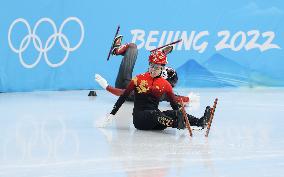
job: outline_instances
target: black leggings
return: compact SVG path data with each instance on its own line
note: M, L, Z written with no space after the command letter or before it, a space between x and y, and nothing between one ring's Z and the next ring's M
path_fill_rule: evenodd
M125 89L130 82L132 78L133 69L137 58L138 52L136 44L130 43L127 50L126 51L123 55L124 56L122 60L120 65L118 74L116 79L115 86L116 88Z
M177 122L178 118L179 110L169 110L161 112L162 111L156 110L150 110L138 111L134 110L133 113L133 123L135 127L136 128L140 130L163 130L167 128L168 127L177 128ZM191 115L187 114L188 119L191 125L194 126L200 126L200 119L197 118Z

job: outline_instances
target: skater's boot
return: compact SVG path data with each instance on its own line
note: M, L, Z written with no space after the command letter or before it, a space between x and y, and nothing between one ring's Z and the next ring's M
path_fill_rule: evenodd
M112 55L117 55L117 52L116 51L121 45L123 37L122 35L117 35L119 36L116 36L113 42L112 47L112 53L111 51Z
M168 54L172 52L173 50L173 46L171 45L164 47L162 50L163 53L167 55Z
M209 121L210 117L212 113L212 108L209 106L207 106L204 112L204 115L199 119L199 123L200 125L198 126L202 127L203 130L207 125Z

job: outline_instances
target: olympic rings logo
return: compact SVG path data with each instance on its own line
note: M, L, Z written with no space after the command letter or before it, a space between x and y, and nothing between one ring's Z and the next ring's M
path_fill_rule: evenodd
M26 68L34 68L38 64L43 54L46 62L49 66L55 68L60 66L64 64L67 60L70 53L78 49L82 43L84 38L84 28L83 24L79 18L75 17L69 17L64 20L60 26L58 31L54 21L49 18L42 18L38 21L37 21L32 31L27 20L23 19L24 18L19 18L13 21L9 28L8 35L8 42L10 47L13 51L19 55L19 59L21 64ZM65 25L70 21L74 21L78 23L80 27L81 33L80 39L78 43L74 47L70 47L70 43L68 39L64 33L62 33ZM11 34L14 27L18 23L23 23L26 27L29 33L24 37L20 43L20 46L17 50L12 43L11 38ZM57 37L61 46L66 52L64 58L60 62L56 63L52 63L49 59L47 53L52 49L56 42ZM40 38L36 32L40 24L45 22L49 23L53 29L53 34L49 36L45 44L43 44ZM30 64L26 63L23 58L22 54L28 47L31 41L31 39L35 48L39 53L34 63Z

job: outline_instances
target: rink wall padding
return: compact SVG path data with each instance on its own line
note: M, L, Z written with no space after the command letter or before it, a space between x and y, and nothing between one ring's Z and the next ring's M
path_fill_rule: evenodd
M26 1L16 0L2 1L0 15L1 26L0 31L0 92L14 92L44 90L60 90L101 89L94 81L94 76L97 72L107 79L110 84L114 86L122 56L111 56L108 62L107 57L117 25L121 25L120 32L124 37L122 42L135 43L139 51L133 75L138 74L147 70L149 51L168 43L181 39L180 43L176 44L172 53L168 55L169 66L173 67L177 71L179 78L177 88L202 88L247 87L251 88L266 87L284 87L284 51L284 24L282 23L284 15L284 2L243 0L231 3L225 0L209 1L189 1L185 0L169 1L149 1L137 2L128 0L121 2L108 1L52 0L32 0Z

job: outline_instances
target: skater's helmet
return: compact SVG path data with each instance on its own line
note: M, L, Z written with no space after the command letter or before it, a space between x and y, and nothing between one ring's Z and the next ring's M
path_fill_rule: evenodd
M167 80L171 85L173 87L175 86L178 80L178 76L177 73L173 68L169 67L165 67L163 71L162 72L161 77Z
M155 64L166 65L168 63L166 54L165 54L161 51L159 50L158 50L151 52L151 53L149 57L149 62Z

